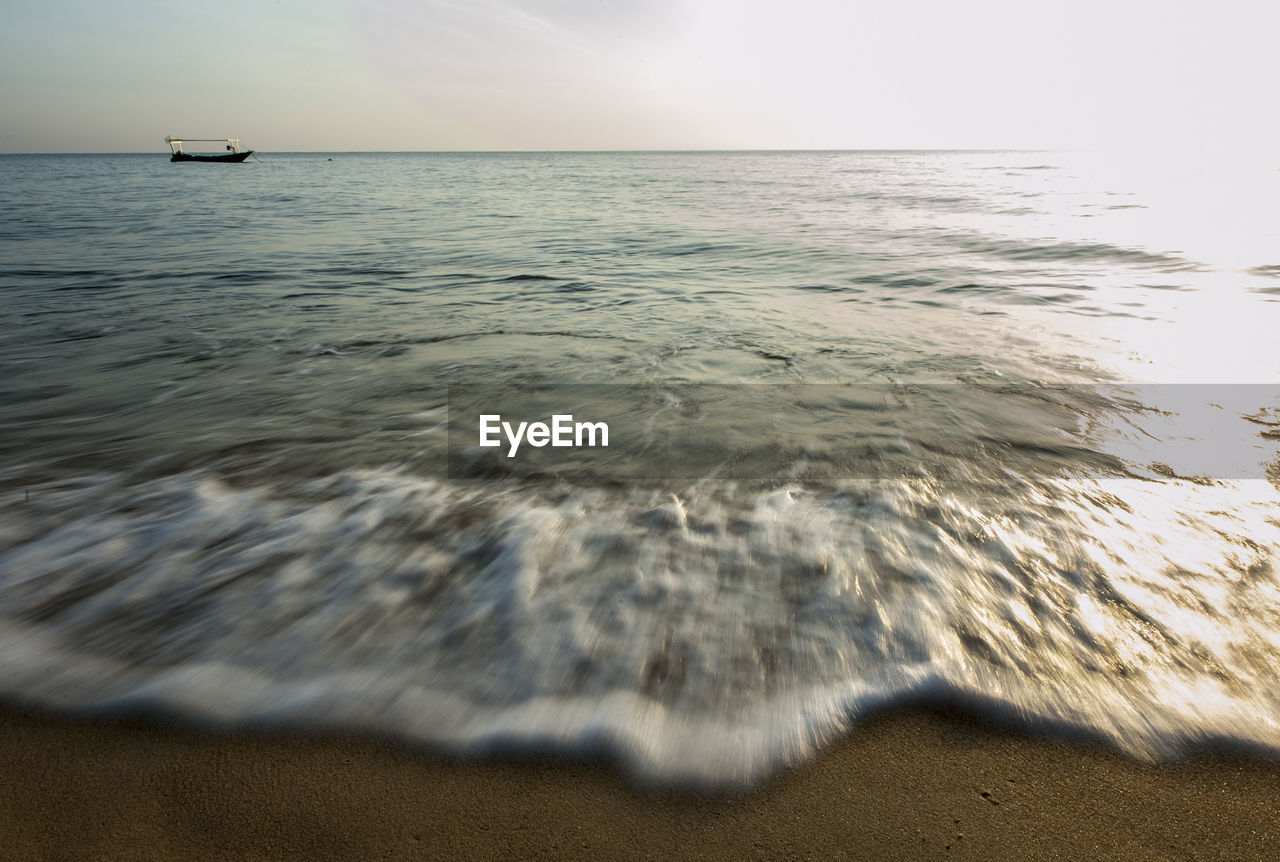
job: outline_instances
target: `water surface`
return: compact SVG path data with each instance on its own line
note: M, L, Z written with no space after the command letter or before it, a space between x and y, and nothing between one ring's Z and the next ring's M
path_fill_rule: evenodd
M0 686L9 696L76 710L165 709L213 721L362 726L468 752L503 746L608 751L648 778L739 785L812 755L874 709L922 697L954 698L1030 726L1085 729L1147 758L1222 739L1280 747L1279 384L1280 172L1228 161L1165 165L1056 153L794 153L281 154L237 166L169 164L162 155L0 157L0 363ZM543 470L472 459L448 432L480 394L513 411L566 385L600 387L574 403L647 435L651 445L611 447L605 464Z

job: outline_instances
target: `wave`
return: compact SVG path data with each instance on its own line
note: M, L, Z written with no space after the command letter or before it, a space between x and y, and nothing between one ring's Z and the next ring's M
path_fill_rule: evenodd
M1090 261L1128 264L1161 271L1173 272L1201 270L1203 266L1173 253L1156 253L1140 249L1122 247L1106 243L1065 241L1048 239L1036 241L976 235L952 234L945 238L952 244L972 253L993 256L1016 261Z
M1280 747L1280 705L1272 670L1280 660L1280 601L1274 556L1280 544L1276 489L1259 482L1197 484L1172 478L1011 480L1002 494L973 494L924 482L867 482L832 491L795 485L752 493L698 483L675 495L648 489L519 482L453 483L382 471L345 472L295 484L235 484L202 470L141 481L106 475L30 487L30 498L0 508L6 542L0 584L0 676L7 696L74 710L161 709L216 723L361 727L463 752L509 749L610 752L643 780L743 787L812 755L875 710L924 698L954 698L1033 727L1073 728L1106 739L1137 757L1166 758L1212 738Z

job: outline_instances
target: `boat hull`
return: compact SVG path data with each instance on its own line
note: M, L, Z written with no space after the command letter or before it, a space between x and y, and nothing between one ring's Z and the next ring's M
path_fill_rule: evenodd
M254 151L248 150L243 152L212 155L194 155L183 153L174 153L171 157L171 162L205 162L238 163L245 161Z

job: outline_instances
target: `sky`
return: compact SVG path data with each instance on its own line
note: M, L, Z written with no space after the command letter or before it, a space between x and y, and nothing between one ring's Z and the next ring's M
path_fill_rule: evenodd
M0 42L0 152L168 152L163 136L240 137L244 146L264 151L424 150L1102 148L1113 147L1244 147L1257 152L1280 152L1280 62L1272 41L1280 28L1280 4L1259 1L1111 0L556 0L221 0L207 3L148 0L8 0Z

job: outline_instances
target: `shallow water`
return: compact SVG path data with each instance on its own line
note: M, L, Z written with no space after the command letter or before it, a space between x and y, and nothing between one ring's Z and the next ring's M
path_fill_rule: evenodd
M12 156L0 158L0 281L7 325L0 329L0 686L11 696L74 709L174 709L215 721L361 725L467 751L503 746L610 751L646 778L742 785L811 755L875 708L919 697L956 697L1031 725L1083 728L1147 758L1221 738L1280 748L1280 490L1280 359L1272 348L1280 317L1280 175L1274 166L1129 162L1051 153L383 154L265 155L242 166L171 165L161 156ZM543 419L561 408L613 423L611 447L505 458L468 437L480 410Z

